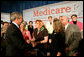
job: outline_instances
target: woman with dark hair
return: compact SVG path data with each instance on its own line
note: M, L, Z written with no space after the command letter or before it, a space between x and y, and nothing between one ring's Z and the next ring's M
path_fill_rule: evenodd
M74 13L71 17L72 21L68 23L72 24L76 24L80 29L82 33L83 31L83 23L78 21L77 19L77 15L75 14Z
M32 37L33 32L33 28L34 30L33 26L33 22L31 21L29 21L28 29L30 32L32 38L33 36Z
M52 46L51 55L54 56L64 56L65 54L64 55L65 51L64 53L65 47L65 37L64 28L61 22L57 19L56 18L53 22L53 27L54 31L53 31L51 44L52 45L51 48Z

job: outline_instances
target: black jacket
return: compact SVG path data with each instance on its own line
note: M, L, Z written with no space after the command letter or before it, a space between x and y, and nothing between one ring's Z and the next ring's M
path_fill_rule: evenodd
M24 49L27 48L31 48L31 44L27 44L23 38L23 36L20 30L18 29L20 28L15 27L17 26L12 23L8 28L7 30L6 37L7 38L6 43L6 56L24 56Z
M64 52L65 48L65 36L64 32L61 32L57 33L53 32L52 37L52 41L51 46L52 44L52 49L53 55L56 55L56 53L61 52L63 56L64 54L65 56Z
M84 39L82 39L79 44L78 49L78 56L84 56L84 50L83 52L84 46Z

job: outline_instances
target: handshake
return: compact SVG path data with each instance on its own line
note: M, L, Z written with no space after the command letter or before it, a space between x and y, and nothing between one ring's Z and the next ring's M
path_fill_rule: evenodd
M37 41L39 42L35 42L35 40L31 39L33 40L26 40L26 41L28 44L31 43L33 48L34 47L35 47L41 42Z

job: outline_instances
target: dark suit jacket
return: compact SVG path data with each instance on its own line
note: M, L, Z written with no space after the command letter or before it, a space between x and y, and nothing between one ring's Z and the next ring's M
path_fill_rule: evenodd
M31 43L30 45L26 43L24 39L23 40L23 36L20 30L19 31L19 27L18 29L15 24L12 23L8 28L7 30L6 37L7 38L6 43L6 56L24 56L24 49L27 48L31 48Z
M80 40L81 40L81 34L80 30L77 25L72 24L74 25L71 24L70 23L65 31L66 38L65 36L66 39L65 42L69 48L71 52L72 51L76 51L77 48Z
M84 50L83 52L84 46L84 39L82 39L79 44L78 51L78 56L84 56Z

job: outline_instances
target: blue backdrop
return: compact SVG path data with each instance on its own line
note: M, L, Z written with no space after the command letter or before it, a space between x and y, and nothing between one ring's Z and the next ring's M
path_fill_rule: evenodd
M11 13L12 12L17 11L21 13L22 13L24 9L28 9L41 6L50 4L55 3L62 2L64 1L2 1L1 4L1 12Z

